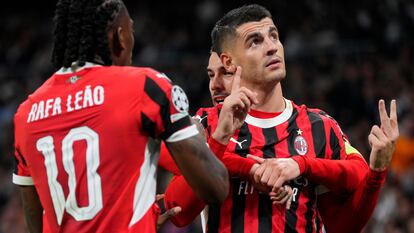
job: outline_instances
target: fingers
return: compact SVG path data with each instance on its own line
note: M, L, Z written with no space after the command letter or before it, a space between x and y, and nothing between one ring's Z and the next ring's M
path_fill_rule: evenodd
M261 178L263 174L266 169L266 166L261 165L259 168L257 168L253 177L255 183L256 182L257 184L261 184Z
M385 103L384 100L381 99L380 101L379 99L378 106L380 116L381 126L386 124L388 122L389 124L389 118L385 107Z
M289 191L289 198L286 204L286 209L288 210L290 209L293 198L293 191L291 187L289 185L290 190Z
M157 202L163 199L165 195L163 194L157 194L156 196L156 200Z
M390 117L391 121L398 123L396 122L398 122L397 115L397 108L396 101L394 98L391 102L390 107Z
M286 204L286 209L288 209L290 208L293 196L293 192L292 188L288 185L286 185L282 187L278 189L278 190L276 193L272 191L272 192L269 193L270 197L270 198L273 202L273 204Z
M232 86L231 90L233 94L233 91L237 91L240 87L240 81L242 69L239 65L238 67L237 65L235 75L233 79Z
M397 109L396 100L392 100L390 106L390 121L392 133L392 135L390 136L393 143L396 141L399 136L398 120L397 113Z
M372 128L371 133L372 134L377 138L383 143L387 143L389 140L383 131L384 130L382 130L376 125L375 124Z
M257 95L258 94L250 90L245 87L241 87L239 90L240 92L245 94L252 102L252 103L257 104L258 104Z
M250 159L254 160L260 164L264 163L265 161L265 159L263 158L261 158L257 156L249 154L247 154L247 158L251 158Z
M377 149L381 146L378 146L382 143L381 142L374 134L369 134L368 138L370 146L371 146L373 151L375 150L379 150Z
M381 129L383 129L386 135L391 137L392 135L392 130L391 126L390 119L388 116L385 106L385 104L384 100L381 99L378 104L379 113L380 117L381 125Z
M165 211L165 212L158 217L157 222L157 229L163 225L166 221L172 217L176 216L176 215L182 211L181 207L177 206Z
M279 176L275 183L274 182L273 189L276 189L282 187L285 182L287 181L283 176Z

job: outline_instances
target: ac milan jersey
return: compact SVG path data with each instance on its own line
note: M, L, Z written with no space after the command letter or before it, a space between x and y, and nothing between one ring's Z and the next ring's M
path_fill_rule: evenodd
M277 116L271 118L263 117L264 112L251 111L247 117L244 124L230 140L225 153L236 154L243 158L250 154L265 158L287 158L295 155L337 160L346 158L348 141L335 121L322 111L315 109L310 109L305 106L298 106L286 99L286 109ZM291 208L285 211L285 206L273 205L267 194L259 193L244 177L232 176L231 186L229 195L222 205L215 206L209 205L208 232L233 233L299 232L318 233L322 231L321 222L316 206L317 196L323 188L303 177L299 177L289 183L294 192ZM199 109L197 115L209 134L214 131L217 125L219 112L217 108ZM225 163L229 170L233 169L232 175L239 168L231 168Z
M48 80L20 106L15 116L15 155L17 163L13 176L13 183L20 185L35 185L45 212L47 224L51 232L155 232L156 211L153 206L155 200L156 170L161 139L170 142L182 140L198 134L196 128L192 126L187 113L188 103L186 96L180 87L172 85L165 75L148 68L120 67L115 66L105 67L88 63L79 70L61 69Z

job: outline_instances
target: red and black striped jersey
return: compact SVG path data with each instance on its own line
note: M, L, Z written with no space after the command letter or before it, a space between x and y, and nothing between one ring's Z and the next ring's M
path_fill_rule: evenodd
M250 154L265 158L285 158L295 156L304 156L312 158L321 158L331 160L345 159L348 154L356 151L350 146L346 136L342 132L336 121L321 110L308 108L304 105L300 106L295 105L292 101L286 100L286 109L278 115L269 117L267 113L260 112L252 110L248 115L243 126L237 131L228 144L226 154L230 156L235 155L243 158ZM223 233L254 233L279 232L318 233L322 231L322 224L317 208L317 196L323 188L304 177L300 177L288 183L294 190L293 202L289 210L277 205L272 204L267 194L263 194L254 189L244 174L251 168L240 163L229 164L224 162L232 176L230 194L222 205L216 206L209 206L208 233L218 232ZM215 108L205 108L198 111L197 115L209 135L214 131L217 125L219 110ZM236 166L246 166L242 170Z
M121 67L113 66L105 67L88 63L83 67L74 71L70 68L59 70L21 104L15 116L15 155L17 163L13 176L13 183L20 185L35 185L45 213L47 225L51 232L155 232L156 213L153 209L155 198L156 167L161 139L171 142L182 140L197 134L196 126L192 126L188 114L188 101L182 89L171 84L164 74L148 68Z

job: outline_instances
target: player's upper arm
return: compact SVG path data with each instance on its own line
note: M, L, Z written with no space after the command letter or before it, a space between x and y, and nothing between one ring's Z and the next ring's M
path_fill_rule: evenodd
M327 133L327 137L329 142L329 146L331 153L326 158L335 160L346 159L350 155L357 155L362 157L361 153L355 148L351 144L348 139L348 138L339 125L336 120L327 114L321 111L321 115L323 115L328 129Z
M192 126L188 113L189 103L185 92L178 86L172 84L169 80L165 78L165 75L152 70L151 70L146 73L144 83L143 92L139 117L142 131L154 138L159 138L171 142L178 141L193 136L198 133L194 125Z
M33 186L34 184L25 158L21 152L19 143L20 139L20 127L19 123L20 123L17 117L15 117L14 120L14 128L15 126L14 139L15 142L14 147L14 169L12 179L13 183L18 185L27 186Z

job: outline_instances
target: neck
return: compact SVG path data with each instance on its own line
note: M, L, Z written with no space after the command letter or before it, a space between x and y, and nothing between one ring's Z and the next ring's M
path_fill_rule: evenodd
M286 108L285 103L283 96L280 82L278 81L276 85L260 85L248 83L241 84L244 86L254 92L257 93L257 97L259 104L253 105L252 109L264 112L282 112Z

